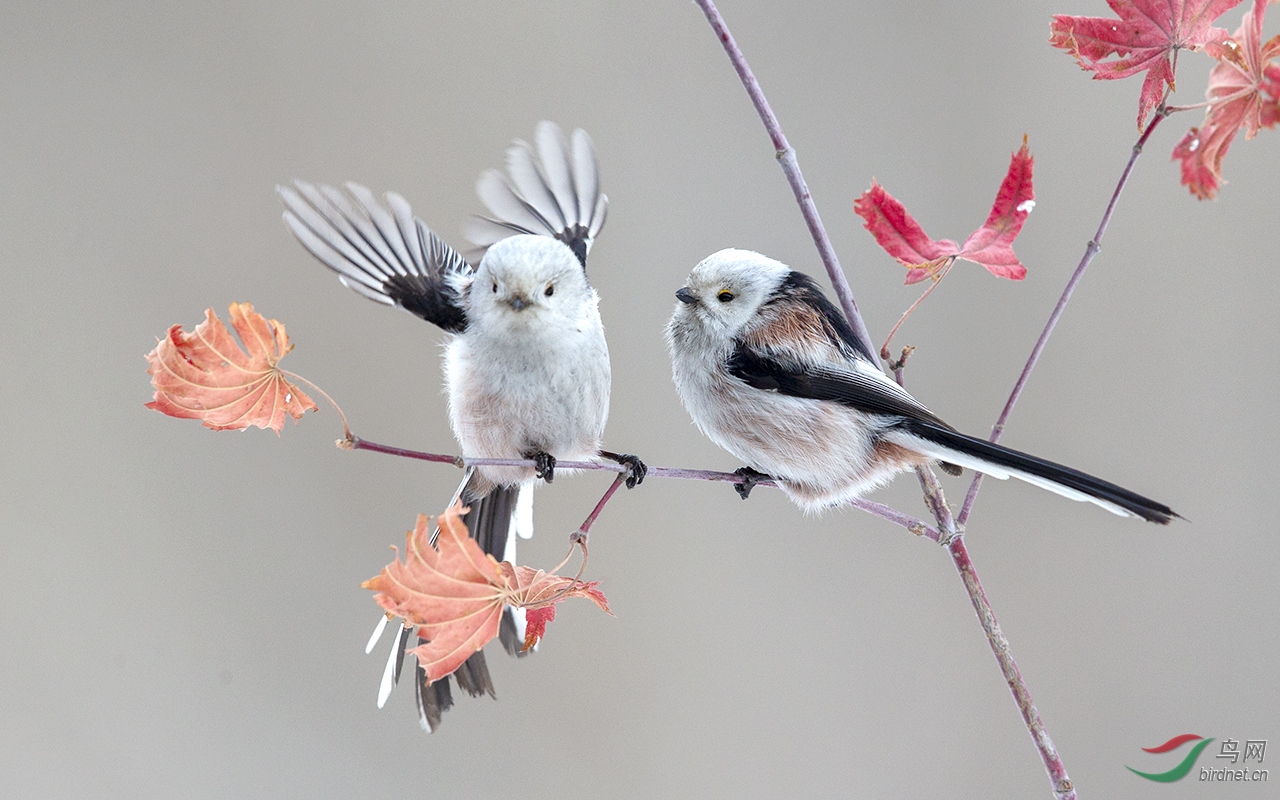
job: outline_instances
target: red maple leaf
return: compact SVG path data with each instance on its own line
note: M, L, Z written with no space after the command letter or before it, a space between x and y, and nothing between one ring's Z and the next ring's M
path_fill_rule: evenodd
M1128 77L1142 71L1147 72L1141 91L1137 123L1140 130L1149 115L1160 103L1167 85L1170 90L1175 90L1174 59L1178 49L1197 49L1209 43L1225 41L1227 34L1226 30L1212 27L1213 21L1243 0L1106 0L1119 19L1095 17L1055 15L1051 24L1050 43L1076 58L1082 69L1094 72L1094 79L1116 79Z
M607 601L594 582L586 582L496 560L481 550L460 519L461 507L456 504L437 519L440 532L434 548L430 542L431 530L429 517L419 515L414 529L407 533L404 560L394 559L379 574L361 585L376 592L375 601L388 612L419 626L418 636L426 642L410 651L417 657L430 683L452 674L467 658L497 636L504 604L536 610L546 609L569 597L587 597L608 613ZM525 648L536 642L555 612L531 613Z
M1191 129L1173 150L1172 160L1181 160L1182 181L1197 198L1209 199L1215 196L1222 181L1221 172L1222 161L1237 133L1243 128L1247 139L1252 139L1261 129L1275 126L1280 120L1280 65L1273 61L1280 53L1280 34L1262 44L1261 36L1267 0L1256 0L1245 15L1240 28L1223 44L1206 45L1206 52L1220 62L1211 71L1206 96L1210 103L1202 127Z
M286 412L296 420L308 410L317 410L316 404L287 379L276 365L292 348L282 323L264 318L248 303L232 303L229 310L231 322L245 347L244 351L212 309L206 309L206 319L189 334L176 324L146 357L156 394L147 407L173 417L199 419L212 430L242 430L252 425L281 432Z
M912 284L937 275L954 259L963 259L979 264L996 276L1016 280L1024 279L1026 270L1013 251L1012 245L1034 205L1033 162L1025 135L1021 148L1013 154L1008 171L1002 182L986 222L965 240L961 247L949 239L937 240L930 239L901 203L876 182L854 202L855 212L864 219L864 226L884 250L908 268L906 283Z

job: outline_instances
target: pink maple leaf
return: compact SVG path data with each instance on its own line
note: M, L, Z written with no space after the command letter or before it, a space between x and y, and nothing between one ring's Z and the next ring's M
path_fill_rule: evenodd
M1260 129L1274 127L1280 120L1280 65L1272 61L1280 55L1280 34L1263 43L1261 36L1267 0L1256 0L1245 15L1240 27L1226 43L1206 45L1206 52L1219 61L1210 74L1206 96L1210 103L1203 124L1198 128L1192 127L1174 149L1172 159L1181 161L1182 181L1198 199L1212 199L1216 194L1222 181L1221 174L1222 161L1237 133L1244 128L1246 139L1252 139Z
M960 245L949 239L935 240L928 236L901 203L876 182L854 202L855 212L864 219L864 226L884 250L908 268L906 283L911 284L939 275L955 258L977 263L996 276L1013 280L1022 280L1027 272L1013 251L1012 245L1034 205L1033 162L1025 135L1021 148L1013 154L1008 171L1002 182L986 222Z
M1226 30L1212 27L1213 21L1243 0L1106 0L1118 18L1055 15L1051 24L1050 43L1076 58L1082 69L1094 72L1094 79L1105 80L1125 78L1143 71L1147 72L1141 89L1137 122L1139 130L1163 97L1166 85L1171 90L1175 89L1174 60L1177 49L1195 50L1210 43L1222 43L1227 37Z

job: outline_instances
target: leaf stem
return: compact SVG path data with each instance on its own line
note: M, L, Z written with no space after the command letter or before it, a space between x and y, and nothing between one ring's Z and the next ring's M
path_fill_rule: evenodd
M1050 315L1012 391L989 436L989 441L997 443L1003 432L1005 425L1044 349L1058 321L1062 315L1076 287L1099 250L1113 213L1130 176L1145 145L1158 125L1169 113L1168 107L1162 103L1132 149L1130 157L1120 177L1093 238L1089 241L1078 265L1068 281L1056 305ZM966 524L982 482L983 475L979 472L973 478L957 519L961 526Z
M1189 105L1169 105L1164 107L1165 116L1175 113L1203 108L1209 108L1213 106L1228 103L1246 96L1255 91L1254 86L1248 86L1230 94Z
M571 536L569 550L562 562L549 572L556 575L568 562L572 555L575 548L580 547L582 551L582 560L578 571L572 581L563 589L546 598L530 604L515 604L525 608L540 608L552 605L577 588L588 562L588 549L586 531L581 528ZM603 507L625 478L620 475L605 493L586 523L584 527L588 528Z
M352 439L353 435L349 427L347 419L343 411L333 398L319 386L302 376L286 370L280 369L280 373L306 384L323 396L334 408L342 422L346 439Z
M927 297L931 294L950 271L956 260L956 256L948 256L945 264L936 276L932 276L930 285L922 294L902 315L898 321L891 329L880 350L881 358L887 361L890 357L889 352L889 345L899 329Z
M535 607L544 607L552 604L565 596L577 587L584 572L588 559L588 533L605 506L621 486L625 483L626 477L625 473L620 473L606 490L592 511L577 531L570 536L570 549L564 560L550 572L556 573L567 563L575 547L581 547L583 556L580 567L572 582L561 591L544 600L539 601Z
M694 0L704 13L720 41L746 90L773 144L776 156L786 176L845 315L868 355L876 353L872 338L859 311L851 290L799 167L795 151L788 142L758 82L719 11L712 0Z

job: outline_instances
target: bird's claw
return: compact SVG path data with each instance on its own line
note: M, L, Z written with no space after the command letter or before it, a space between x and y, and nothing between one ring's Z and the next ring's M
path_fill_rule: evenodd
M543 451L537 451L524 456L535 461L535 477L545 480L548 484L553 482L555 473L556 461L555 457Z
M639 457L631 454L622 454L605 451L601 451L600 455L627 467L626 475L626 488L631 489L642 483L647 474L647 467Z
M744 466L734 471L734 475L743 479L742 482L738 482L733 484L735 490L743 500L747 500L755 486L761 481L766 480L770 480L771 476L748 467Z

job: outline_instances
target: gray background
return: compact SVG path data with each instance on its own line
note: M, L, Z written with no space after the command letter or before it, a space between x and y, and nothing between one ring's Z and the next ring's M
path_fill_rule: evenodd
M434 737L420 733L404 687L381 713L373 705L384 658L361 653L377 610L359 582L377 572L418 512L438 512L459 478L451 468L334 449L338 421L328 408L283 432L216 433L150 412L143 355L168 326L242 299L286 323L298 347L286 362L342 401L358 433L377 441L453 453L438 372L439 331L343 290L285 231L272 185L294 177L398 189L443 236L460 245L477 175L544 117L592 132L612 209L591 264L611 342L616 384L607 444L656 464L731 469L739 465L694 431L671 386L661 335L676 289L698 259L726 245L757 249L817 275L821 269L765 135L721 49L692 3L242 3L6 3L0 11L0 238L6 289L0 364L6 433L0 481L0 793L15 797L487 797L1048 796L1045 776L945 552L897 528L852 510L807 518L768 489L744 504L724 485L654 481L610 504L592 536L591 578L601 580L618 618L580 602L564 604L538 656L519 663L490 654L500 699L462 700ZM1190 521L1159 529L1019 485L987 483L967 541L1041 712L1083 797L1265 796L1266 786L1149 785L1123 769L1167 770L1179 758L1140 752L1178 733L1278 741L1276 469L1275 190L1280 143L1274 131L1232 147L1219 202L1192 200L1167 154L1199 112L1167 120L1139 165L1105 242L1011 422L1005 441L1167 500ZM1037 207L1016 247L1030 274L1016 285L962 263L899 336L920 348L909 365L909 388L958 428L985 435L1101 213L1133 143L1138 81L1096 83L1046 42L1051 13L1105 14L1101 0L987 3L725 2L723 10L782 118L874 334L881 337L918 293L862 229L850 206L874 175L935 235L961 239L984 219L1011 152L1027 132L1036 158ZM540 490L537 535L520 560L549 567L608 481L597 472ZM1184 56L1179 101L1199 100L1210 62ZM922 515L916 482L908 476L874 498ZM968 483L945 479L954 502Z

